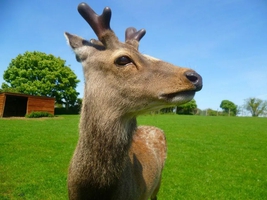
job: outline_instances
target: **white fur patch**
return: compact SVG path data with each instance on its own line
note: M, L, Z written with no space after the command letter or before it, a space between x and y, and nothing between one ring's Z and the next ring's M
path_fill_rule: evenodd
M64 35L66 39L68 45L70 46L70 44L68 36L67 36L65 32Z
M85 54L88 49L87 46L83 46L78 48L73 49L75 53L75 54L79 56Z

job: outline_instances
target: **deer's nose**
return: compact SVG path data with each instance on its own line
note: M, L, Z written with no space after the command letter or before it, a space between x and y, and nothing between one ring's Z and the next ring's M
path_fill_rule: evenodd
M197 91L201 90L203 85L202 82L202 77L197 73L193 71L187 71L186 73L185 71L185 75L188 80L196 87L195 90Z

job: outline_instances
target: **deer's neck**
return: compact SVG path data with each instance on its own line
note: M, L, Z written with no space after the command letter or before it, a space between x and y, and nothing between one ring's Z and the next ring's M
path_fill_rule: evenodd
M89 184L98 185L104 187L115 184L124 168L125 163L132 140L132 135L136 128L136 118L126 118L121 116L119 112L110 108L103 109L103 107L95 107L95 104L86 103L83 107L80 123L80 135L79 142L75 156L83 163L79 163L81 172L85 178L87 176Z

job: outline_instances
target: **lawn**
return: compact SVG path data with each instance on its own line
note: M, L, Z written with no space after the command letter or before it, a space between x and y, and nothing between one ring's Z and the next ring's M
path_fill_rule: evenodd
M267 118L216 117L185 116L171 115L147 115L138 118L138 123L157 126L165 131L168 144L168 156L163 175L163 179L158 199L230 199L267 199ZM53 200L67 199L67 191L66 182L68 165L78 138L78 126L79 116L61 116L56 118L46 119L0 119L0 149L0 199L49 199Z

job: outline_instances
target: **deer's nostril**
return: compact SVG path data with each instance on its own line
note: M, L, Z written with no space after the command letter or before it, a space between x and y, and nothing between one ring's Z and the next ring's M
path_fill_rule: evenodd
M188 74L187 76L186 74L187 79L191 81L193 83L197 81L198 81L198 77L197 77L192 74Z
M196 87L196 91L198 91L202 89L202 77L197 73L193 71L187 71L189 72L185 72L185 75L188 80Z

